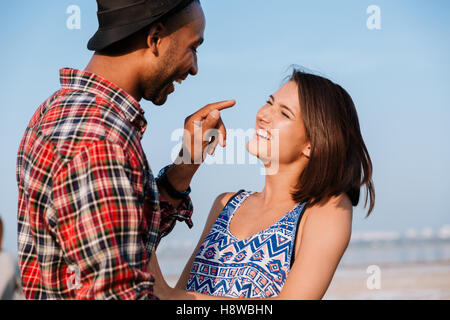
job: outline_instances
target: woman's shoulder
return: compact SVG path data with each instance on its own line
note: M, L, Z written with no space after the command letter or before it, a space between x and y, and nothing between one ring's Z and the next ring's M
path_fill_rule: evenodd
M343 193L336 196L332 196L323 198L322 200L315 204L308 207L308 209L311 213L311 211L320 213L325 214L330 214L338 212L342 212L351 213L353 212L353 208L352 203L350 199L346 193Z
M323 246L333 250L336 249L336 252L340 252L346 248L351 236L353 209L350 199L345 193L340 195L330 197L323 199L318 203L306 207L305 216L297 232L298 233L296 247L300 248L301 245L314 251L317 250L321 251L325 250Z
M353 214L353 207L349 197L345 194L340 194L340 195L328 197L313 205L307 206L305 214L305 225L306 229L312 229L323 230L330 227L336 230L340 229L346 233L351 229Z
M225 192L219 195L218 195L215 201L224 206L227 204L236 193L237 192Z

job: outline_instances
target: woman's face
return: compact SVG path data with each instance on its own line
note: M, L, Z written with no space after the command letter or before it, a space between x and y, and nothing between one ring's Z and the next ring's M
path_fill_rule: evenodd
M289 81L270 97L266 104L258 112L256 118L256 123L255 134L247 145L247 150L261 160L267 165L276 161L279 165L295 163L305 156L309 157L310 148L301 114L297 85L294 81Z

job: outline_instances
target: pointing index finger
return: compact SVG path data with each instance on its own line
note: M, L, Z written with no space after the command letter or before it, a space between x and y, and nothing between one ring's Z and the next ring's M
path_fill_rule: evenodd
M225 101L219 102L212 104L212 108L217 110L219 111L233 107L236 103L236 101L234 100L229 100Z
M205 107L201 110L201 116L204 117L214 110L218 110L219 111L233 107L236 103L236 101L234 100L225 100L227 101L223 101L215 103L210 104Z

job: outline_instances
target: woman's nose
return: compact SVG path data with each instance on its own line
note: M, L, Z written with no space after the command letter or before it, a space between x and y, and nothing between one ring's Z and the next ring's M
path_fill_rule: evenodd
M259 110L257 114L257 120L266 124L269 124L271 120L271 115L270 108L266 105Z

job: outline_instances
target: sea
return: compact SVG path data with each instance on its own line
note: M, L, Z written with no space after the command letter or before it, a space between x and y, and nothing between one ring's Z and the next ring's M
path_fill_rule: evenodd
M343 268L376 265L399 265L423 263L438 263L444 265L448 264L450 270L450 225L446 225L438 230L433 230L426 228L420 231L416 231L412 229L408 230L404 233L388 231L354 232L348 247L339 264L339 268ZM194 251L196 243L190 241L173 239L166 242L163 240L157 253L158 257L163 273L168 276L179 276L193 251Z

